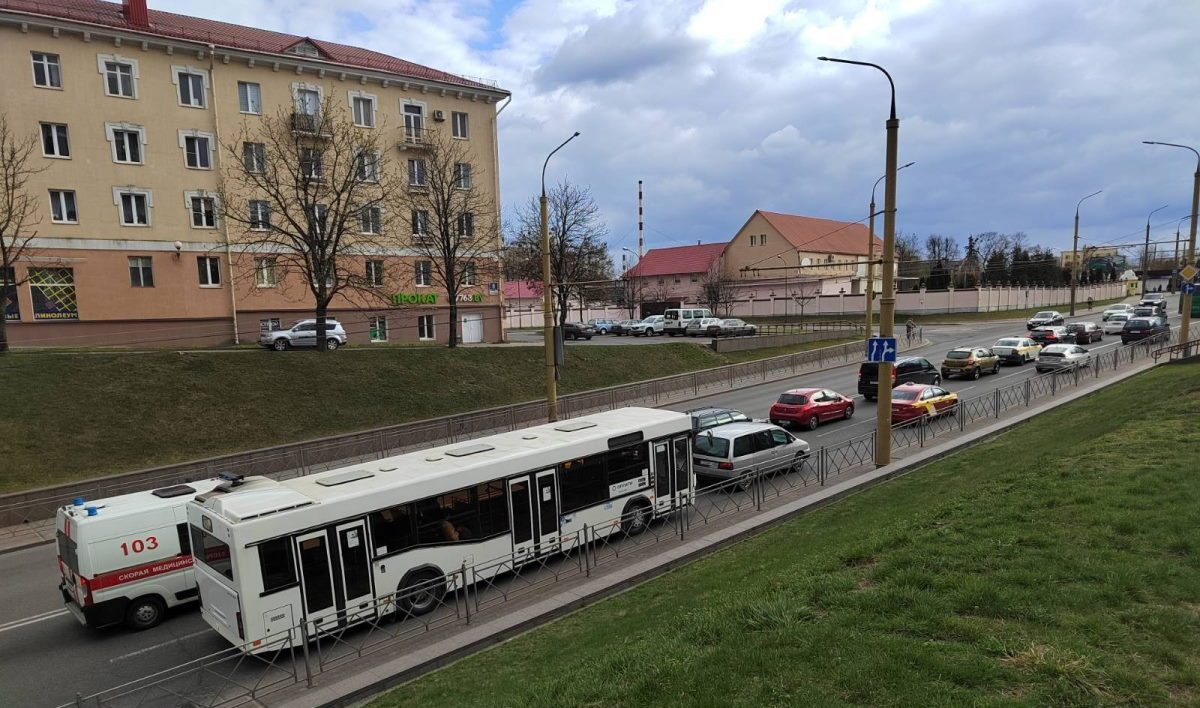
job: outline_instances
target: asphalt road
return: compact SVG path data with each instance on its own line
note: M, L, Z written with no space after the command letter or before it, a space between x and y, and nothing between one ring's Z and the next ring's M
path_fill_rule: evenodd
M135 634L118 627L97 631L85 629L64 610L58 590L54 545L45 545L0 556L0 668L0 705L51 706L73 701L76 690L86 695L228 648L224 641L211 631L195 611L180 610L155 629ZM792 387L817 386L856 396L857 364L728 392L669 407L682 410L708 404L737 408L756 418L763 418L780 392ZM997 338L1024 333L1023 322L928 326L923 333L932 344L916 353L938 364L946 350L958 346L993 344ZM875 405L857 397L853 420L833 422L812 431L797 431L814 449L868 433L874 425ZM1032 366L1002 368L1000 374L975 381L953 379L943 385L965 397L976 396L1036 375ZM1106 336L1103 342L1089 346L1090 351L1104 353L1121 346L1119 337ZM1098 312L1075 319L1100 320Z

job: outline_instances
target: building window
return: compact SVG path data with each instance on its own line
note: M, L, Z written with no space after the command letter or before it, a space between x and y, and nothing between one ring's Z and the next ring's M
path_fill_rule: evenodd
M363 182L373 183L378 182L379 153L375 151L364 150L359 152L357 156L358 174L359 179Z
M424 106L421 104L405 102L402 106L402 112L404 120L405 134L405 138L407 142L413 143L422 141L424 137L424 130L423 126L424 116Z
M265 146L263 143L251 142L243 142L243 166L246 172L258 174L264 172L265 166Z
M384 283L384 262L377 260L367 260L365 273L368 285L372 287L383 287Z
M144 164L144 146L146 142L145 130L143 126L129 123L105 123L105 130L106 137L110 143L112 160L116 163L123 164Z
M62 88L61 71L59 55L40 52L32 52L33 73L35 86L46 88Z
M760 246L765 245L767 236L765 235L767 234L760 234L759 237L759 244Z
M75 192L70 190L50 190L49 193L52 215L52 221L56 223L78 223L76 208Z
M303 148L301 151L301 174L309 181L320 181L323 177L323 156L321 150L314 148Z
M756 235L752 234L749 237L750 244L748 244L752 247L755 246Z
M131 285L133 287L154 287L152 261L151 257L143 256L128 257Z
M135 60L113 55L98 55L98 69L104 77L105 93L110 96L129 98L137 98L138 62Z
M47 157L70 158L70 151L68 132L68 128L66 124L46 123L40 123L43 153Z
M191 223L194 228L216 228L216 218L215 198L198 194L193 195L188 195L188 203L191 215Z
M270 209L267 201L263 200L249 200L249 229L257 231L266 231L270 229Z
M375 97L371 95L354 92L350 92L352 112L354 124L359 127L371 128L375 127Z
M321 100L320 90L313 88L308 88L295 85L293 87L295 102L296 113L302 115L314 118L313 125L315 125L315 119L318 114Z
M435 339L434 315L422 315L418 317L418 338L422 341L429 341Z
M254 114L256 115L261 114L262 109L261 96L261 89L258 83L238 81L239 108L242 113Z
M699 281L699 274L695 273L691 273L693 274L690 274L690 281L694 283Z
M219 287L220 281L219 257L201 256L197 259L199 281L200 287Z
M185 163L188 168L195 169L211 169L212 161L213 136L203 133L184 134L180 132L181 144L185 154Z
M388 342L388 330L386 317L382 316L374 316L369 318L369 331L370 341L374 343L384 342Z
M420 187L425 187L427 183L426 180L426 172L425 161L422 159L410 159L407 161L408 167L409 186Z
M471 189L471 165L468 163L455 163L453 167L455 187L459 189Z
M477 285L477 277L475 263L464 263L462 269L461 284L465 286L473 286Z
M277 273L277 260L274 258L255 258L255 278L256 286L260 288L265 288L274 287L278 284Z
M148 226L150 222L150 209L153 205L149 190L135 190L127 188L116 188L114 192L114 201L119 207L122 226Z
M454 138L465 139L469 139L469 131L468 114L464 112L452 112L452 133Z
M419 287L429 287L432 283L432 262L427 260L415 261L415 284Z
M309 226L313 235L320 236L325 233L325 228L328 211L327 206L323 204L316 204L311 207L309 218Z
M468 240L474 238L474 229L473 214L468 212L459 215L457 219L457 232L460 239Z
M382 209L377 206L364 207L361 211L361 229L360 233L367 234L378 234L382 233Z
M427 210L413 210L411 213L411 223L414 241L423 241L427 239L429 234L429 215Z
M173 78L178 88L178 96L179 104L186 107L205 108L205 87L207 82L205 74L199 70L188 67L172 67Z

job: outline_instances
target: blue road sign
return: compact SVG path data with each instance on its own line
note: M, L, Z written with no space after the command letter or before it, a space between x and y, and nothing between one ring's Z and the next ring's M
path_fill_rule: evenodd
M895 363L897 356L897 339L893 337L889 338L881 337L870 337L867 343L867 362L888 362Z
M1183 283L1181 289L1184 294L1195 294L1197 285L1193 283Z

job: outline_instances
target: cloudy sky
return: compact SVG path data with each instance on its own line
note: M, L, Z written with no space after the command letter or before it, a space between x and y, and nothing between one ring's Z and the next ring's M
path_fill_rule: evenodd
M1081 233L1085 243L1128 243L1140 240L1150 210L1168 204L1152 221L1154 238L1173 238L1178 219L1189 214L1194 157L1184 150L1141 145L1143 139L1200 145L1200 122L1195 115L1200 94L1200 2L1193 0L885 0L365 0L150 0L151 7L360 45L456 73L495 79L515 97L500 119L502 201L506 209L536 193L544 155L577 129L583 134L551 162L550 175L590 186L610 228L612 251L637 247L636 185L645 180L647 247L728 240L756 208L851 221L866 218L872 184L883 174L887 82L873 69L818 62L819 54L878 62L890 71L897 84L901 163L915 161L899 181L898 229L920 235L1024 231L1040 244L1069 249L1076 200L1101 188L1105 192L1083 206Z

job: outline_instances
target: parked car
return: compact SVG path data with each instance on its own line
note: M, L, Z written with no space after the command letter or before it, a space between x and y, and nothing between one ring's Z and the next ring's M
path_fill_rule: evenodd
M611 319L590 319L588 323L594 330L597 335L605 335L613 331L613 329L619 325L619 321Z
M596 332L592 326L578 323L567 322L563 326L563 340L577 340L582 339L590 341Z
M1169 327L1164 319L1157 317L1134 317L1127 321L1121 333L1122 344L1126 344L1169 332Z
M925 420L944 415L956 415L958 400L957 394L936 385L906 384L893 389L892 402L892 422L899 423L914 420Z
M293 347L317 347L316 319L307 319L296 322L290 329L269 330L261 333L258 342L261 346L278 351L284 351ZM347 333L339 322L331 319L326 319L326 338L325 349L332 351L347 343Z
M620 336L627 334L632 334L631 329L633 326L641 323L637 320L633 319L626 319L613 326L611 333Z
M721 319L715 336L753 336L757 334L757 326L736 318Z
M712 312L706 308L672 308L664 311L664 326L661 331L670 336L682 335L693 320L712 317Z
M1047 326L1060 326L1064 324L1064 316L1059 311L1042 311L1037 313L1027 321L1027 329L1032 330L1038 327Z
M1102 321L1108 321L1113 315L1120 314L1130 314L1134 308L1133 305L1126 303L1119 303L1110 306L1103 311L1102 316Z
M749 476L755 472L791 471L801 468L810 451L810 445L780 427L766 423L744 422L723 425L697 433L693 438L693 460L695 473L700 476L724 480L743 478L742 489L749 484Z
M999 339L991 348L1005 363L1025 365L1028 361L1034 361L1041 349L1041 345L1035 342L1028 337L1011 337Z
M941 384L941 376L937 368L925 358L919 357L904 357L898 359L892 368L893 378L892 384L893 388L902 384L911 383ZM873 362L865 362L860 365L857 392L869 401L876 400L878 391L878 364Z
M1091 355L1088 350L1080 346L1071 344L1056 344L1044 348L1037 358L1035 365L1037 373L1043 373L1051 371L1068 370L1089 366L1091 362Z
M686 411L692 416L693 430L697 432L722 425L737 422L750 422L752 418L738 410L718 407L702 407Z
M800 388L785 391L770 408L769 419L771 423L782 426L788 423L798 424L812 430L816 429L821 423L839 419L849 419L853 417L855 407L852 399L829 389Z
M1043 346L1065 342L1067 338L1067 329L1063 326L1043 326L1032 330L1029 334L1029 338Z
M1104 332L1100 326L1093 322L1074 322L1066 325L1067 337L1066 341L1078 344L1087 344L1095 342L1102 341Z
M1113 313L1109 318L1104 321L1103 330L1105 334L1119 334L1123 331L1125 323L1134 316L1131 313L1125 312Z
M664 330L665 319L663 315L652 315L645 318L638 323L630 326L629 333L632 336L652 336L656 334L662 334Z
M999 374L1000 358L990 349L982 347L963 347L950 350L941 364L941 375L944 380L956 375L974 379L979 379L984 372Z
M711 317L704 317L691 320L687 325L684 331L686 335L691 337L702 336L715 336L720 326L720 319Z

